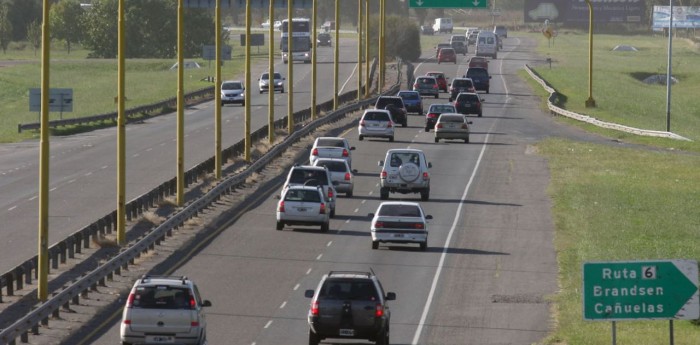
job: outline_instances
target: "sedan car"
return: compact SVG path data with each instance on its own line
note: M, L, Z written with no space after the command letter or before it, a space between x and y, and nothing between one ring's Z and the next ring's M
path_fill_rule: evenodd
M440 91L441 90L445 92L448 92L447 82L448 76L447 78L443 72L440 72L436 71L426 72L426 76L430 76L435 77L438 83L438 87Z
M457 111L453 104L432 104L429 108L425 120L425 132L429 132L430 129L433 129L439 117L442 113L456 113Z
M416 113L423 116L423 104L421 96L417 91L402 90L397 93L397 97L398 96L402 98L407 111Z
M334 187L338 193L344 193L349 197L353 197L354 181L354 175L357 171L351 169L346 160L334 158L320 158L315 160L313 164L315 166L324 166L329 170Z
M460 113L464 115L471 114L475 114L479 117L482 117L482 100L477 93L473 92L461 92L455 99L454 105L456 112Z
M454 49L452 48L442 48L438 54L438 56L437 61L439 65L442 62L452 62L456 64L456 54Z
M417 77L413 85L413 91L418 92L421 96L426 95L431 95L435 98L439 98L439 91L438 82L435 77L427 76Z
M421 250L426 250L428 241L428 230L427 221L434 218L430 215L426 215L419 203L413 202L382 202L377 209L375 213L371 213L367 216L372 217L371 226L372 249L378 249L380 243L418 243Z
M464 140L465 143L469 143L470 128L469 127L470 121L466 120L466 117L458 113L443 113L439 117L435 127L435 136L434 140L436 144L442 139L447 139Z
M273 86L273 92L278 90L282 93L284 93L284 82L285 78L279 73L275 72L274 77L272 82ZM262 93L270 90L270 86L269 73L266 72L262 74L260 78L258 79L259 83L259 91L262 95Z
M290 186L284 189L277 207L276 218L277 219L276 230L283 230L285 225L289 225L320 226L321 232L327 232L329 229L329 211L324 200L323 189L319 186Z
M221 105L238 103L245 106L245 96L244 91L245 89L242 82L237 80L235 81L224 81L221 86Z
M394 142L394 128L395 126L390 113L386 110L374 109L367 109L364 113L359 123L358 130L360 142L366 137L371 137L388 138L390 142Z
M342 137L317 137L315 140L310 152L309 162L314 165L315 161L321 158L338 158L347 161L349 166L352 166L352 160L351 151L356 149L355 147L350 145L347 139Z

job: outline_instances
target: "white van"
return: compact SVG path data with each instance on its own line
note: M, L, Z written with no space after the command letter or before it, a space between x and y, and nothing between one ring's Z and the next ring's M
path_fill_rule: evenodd
M434 23L433 25L433 29L435 33L440 33L445 32L452 33L453 29L453 25L452 20L451 18L436 18Z
M492 32L486 31L479 31L476 42L476 56L489 56L496 60L497 57L497 39L496 35Z

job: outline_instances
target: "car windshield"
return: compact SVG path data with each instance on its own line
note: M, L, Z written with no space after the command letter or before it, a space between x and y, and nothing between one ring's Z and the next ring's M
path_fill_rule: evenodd
M405 92L403 93L399 93L400 98L401 97L405 100L419 100L420 98L421 97L417 94L419 93L411 92Z
M419 207L412 205L393 205L382 205L379 210L378 213L379 216L404 217L421 217L421 213Z
M132 307L135 308L158 309L191 309L189 289L185 287L176 287L165 285L158 285L156 286L140 286L135 289Z
M268 80L269 78L269 73L263 73L261 77L262 80ZM281 74L277 73L274 73L274 79L281 79Z
M439 113L456 112L456 109L451 105L432 105L429 110L429 112L434 113Z
M373 283L369 280L341 280L336 279L332 280L327 280L321 289L318 296L318 300L347 300L370 301L378 301L379 297Z
M287 191L284 201L294 201L315 202L321 202L320 193L316 190L294 189Z
M316 146L319 147L339 147L344 148L345 146L344 141L341 139L318 139L317 142Z
M327 176L325 170L309 169L294 169L290 178L288 182L295 184L305 184L308 182L313 180L316 183L312 183L306 184L311 186L320 185L327 185Z
M334 172L345 172L347 171L346 166L344 162L332 161L319 161L316 166L325 166L329 171Z
M411 163L418 165L420 165L420 159L419 154L410 152L396 152L391 155L389 163L391 167L399 167L404 164Z
M238 82L231 82L227 83L223 83L222 87L222 90L238 90L242 89L242 84Z
M389 121L389 114L382 112L369 112L364 115L363 119L369 121Z

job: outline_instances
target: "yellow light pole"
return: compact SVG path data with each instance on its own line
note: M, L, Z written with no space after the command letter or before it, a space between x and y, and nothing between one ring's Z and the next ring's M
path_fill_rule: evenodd
M316 100L317 82L317 62L316 58L317 48L317 6L317 0L312 0L312 64L311 68L312 78L311 101L311 115L313 121L317 118Z
M49 188L49 160L50 156L49 133L49 96L50 47L50 31L49 20L50 0L43 0L42 20L43 18L42 32L41 98L40 161L39 214L38 239L38 297L41 302L47 301L48 291L48 272L49 268L48 243Z
M177 206L183 206L185 198L184 195L184 105L184 51L184 7L183 0L178 0L177 19L177 59L178 63L177 78L177 175L176 179L177 189L177 201L176 199Z
M365 48L365 97L369 97L369 91L370 87L369 82L369 52L370 30L369 23L369 0L365 0Z
M589 8L589 70L588 68L589 80L588 91L589 93L588 98L585 103L586 108L596 107L596 103L593 98L592 94L593 56L593 24L594 26L593 17L593 8L590 0L585 0Z
M274 81L274 0L269 0L269 7L268 11L269 17L269 43L268 66L268 70L269 76L268 80L269 84L268 95L268 133L269 143L272 144L275 139L274 116L274 84L271 82Z
M125 211L125 188L126 183L125 174L126 159L125 124L125 55L125 27L124 10L125 12L124 0L119 0L118 9L118 91L117 100L118 104L117 133L117 206L117 244L122 245L126 244L125 227L126 218Z
M378 43L379 41L378 58L378 93L381 94L384 86L384 70L385 66L384 61L384 35L385 27L384 20L385 22L384 9L384 0L379 0L379 10L380 16L379 20L380 24L379 32L379 36Z
M287 40L287 58L288 64L287 68L288 74L288 106L287 114L288 120L288 134L292 134L294 130L293 105L293 53L292 55L293 47L293 0L288 0L287 15L287 31L288 35Z
M358 67L357 90L357 100L360 101L362 97L362 34L363 30L362 25L362 2L365 0L358 0L357 35L357 53Z
M221 148L222 144L221 117L222 119L221 88L221 29L221 0L217 0L215 11L215 24L216 30L215 35L216 45L215 49L216 59L215 92L215 179L221 179L222 161L222 155Z
M251 52L250 48L251 44L251 0L246 0L246 22L245 35L246 39L245 43L245 79L244 83L245 87L244 92L245 132L245 143L244 158L246 162L250 162L251 158L251 149L252 145L250 132L251 124L250 104L251 94L250 90L251 68ZM272 81L272 75L268 81ZM272 88L270 92L274 92L274 88Z
M333 111L337 110L338 106L338 95L339 91L338 87L339 81L338 82L339 74L339 70L338 66L339 62L339 49L340 45L339 38L340 16L339 11L339 0L335 0L335 39L334 62L334 84L333 107Z

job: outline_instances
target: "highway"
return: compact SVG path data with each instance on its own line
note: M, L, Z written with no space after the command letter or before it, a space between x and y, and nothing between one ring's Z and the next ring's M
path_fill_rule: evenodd
M387 291L396 292L398 300L391 302L391 344L531 344L543 340L551 326L549 296L557 292L557 264L553 244L554 229L547 192L549 178L546 159L536 154L535 144L547 136L584 137L581 131L556 124L539 107L540 100L516 72L534 59L534 42L514 37L506 39L498 60L491 60L491 94L481 94L486 103L483 118L469 117L473 121L470 145L455 141L433 143L434 134L424 132L423 117L410 115L408 128L397 128L395 142L369 139L359 142L354 127L344 134L357 149L353 153L353 167L358 170L353 198L340 196L329 233L302 227L275 232L275 211L278 200L271 196L244 214L174 273L190 277L197 283L204 298L212 301L213 306L207 310L209 344L306 344L309 300L304 297L304 290L315 288L322 275L332 270L374 270ZM421 203L426 212L435 218L429 223L429 247L425 253L410 245L381 246L378 250L371 250L368 213L375 211L379 203L379 161L388 148L409 147L423 150L432 164L430 201ZM120 310L113 310L103 329L92 329L98 336L82 340L97 345L118 343ZM431 70L443 71L452 78L464 74L466 57L458 56L459 64L436 64L432 59L417 65L416 76ZM390 199L420 200L418 195L390 194ZM443 92L440 99L424 98L425 104L448 101ZM344 344L365 344L360 341L340 341Z
M116 209L116 128L113 127L65 137L51 137L49 225L49 243L53 244ZM37 254L39 165L39 141L17 143L0 145L0 234L4 240L0 244L0 272L5 272ZM176 118L174 113L149 119L141 123L128 124L126 128L127 145L126 150L126 201L130 200L156 187L176 175ZM206 102L185 109L185 170L214 155L214 102ZM222 112L222 147L226 148L242 139L244 135L244 109L239 105L226 105ZM317 101L322 102L333 98L333 48L318 48ZM267 67L267 61L263 65L253 66L251 85L251 132L261 127L268 122L268 94L258 94L257 79ZM339 88L347 82L341 93L356 88L356 40L348 39L341 42L341 63L339 67ZM310 107L311 64L294 63L294 107L296 111ZM275 119L287 116L287 94L276 93L275 98ZM274 70L286 76L288 67L278 58ZM244 77L223 76L224 79L244 79ZM285 91L290 90L285 81ZM127 98L129 80L127 75Z

